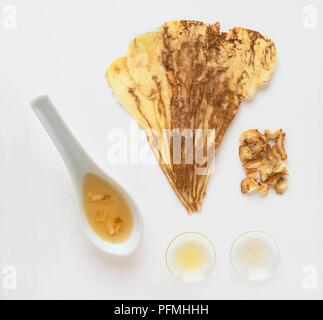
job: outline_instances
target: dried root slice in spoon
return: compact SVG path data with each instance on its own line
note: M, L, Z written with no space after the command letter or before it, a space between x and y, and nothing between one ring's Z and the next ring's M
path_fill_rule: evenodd
M123 107L135 118L140 126L146 130L149 143L163 171L177 195L189 213L200 211L209 178L212 171L215 154L229 125L235 116L242 100L253 97L259 89L270 81L276 62L276 52L274 43L268 38L255 31L236 27L228 32L221 32L219 24L206 24L201 22L180 20L167 22L156 31L137 36L131 43L127 55L116 60L107 71L106 78L114 94Z

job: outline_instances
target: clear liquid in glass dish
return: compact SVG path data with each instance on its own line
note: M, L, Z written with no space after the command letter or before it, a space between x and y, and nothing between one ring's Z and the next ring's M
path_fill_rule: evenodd
M240 236L232 245L230 257L233 268L243 281L250 283L254 283L266 281L273 276L278 265L280 256L279 249L275 241L268 235L262 232L249 232Z

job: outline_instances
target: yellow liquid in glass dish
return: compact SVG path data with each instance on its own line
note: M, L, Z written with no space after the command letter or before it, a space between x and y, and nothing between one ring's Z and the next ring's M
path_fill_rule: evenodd
M178 266L183 272L202 271L207 263L208 259L208 253L205 247L197 242L189 241L181 244L175 251L174 256L175 262Z

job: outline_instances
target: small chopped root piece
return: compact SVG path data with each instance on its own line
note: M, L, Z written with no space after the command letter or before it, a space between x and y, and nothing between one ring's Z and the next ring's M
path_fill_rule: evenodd
M260 174L260 178L261 182L266 182L269 177L272 173L273 172L273 168L272 164L268 164L261 166L259 169Z
M272 131L268 129L266 130L265 131L265 136L267 140L274 140L278 139L279 136L283 133L282 129L279 129L275 131Z
M105 222L108 216L108 212L105 210L98 210L96 214L95 220L98 222Z
M285 133L283 133L278 137L276 147L277 145L277 150L280 155L282 160L287 160L288 157L287 156L286 150L284 144Z
M248 130L242 133L240 137L240 143L243 144L247 143L249 144L253 143L257 143L261 137L261 133L256 129L250 129L252 130Z
M272 161L278 161L280 160L280 156L277 150L275 149L277 148L272 147L269 145L268 144L267 151L267 155L269 160Z
M250 170L255 169L259 170L259 169L267 164L268 163L260 159L257 160L252 160L248 162L243 165L245 169Z
M121 218L109 218L107 221L107 226L106 224L107 230L107 232L111 235L115 235L119 234L123 222Z
M246 161L251 160L253 158L253 154L251 148L248 147L248 146L242 145L244 146L240 146L239 151L240 160L243 162Z
M278 184L280 180L283 176L283 174L277 174L273 175L267 179L266 183L270 186L274 188Z
M288 175L288 172L285 162L281 161L280 162L276 164L273 168L273 173L282 173Z
M252 152L253 158L257 158L261 157L261 156L265 151L266 144L265 144L260 141L260 142L252 144L250 144L250 148Z
M275 161L280 161L281 159L281 157L277 149L276 145L275 144L272 148L269 144L267 150L267 155L269 160L274 162Z
M286 190L288 186L288 183L286 179L282 178L281 178L278 183L275 187L275 192L276 190L277 194L283 195Z
M104 200L108 200L112 197L109 195L105 195L105 194L89 192L88 194L88 198L93 202L99 202Z
M256 169L248 169L250 170L246 170L247 177L250 178L255 179L253 180L259 181L260 179L260 174L258 170Z
M107 231L110 235L114 235L115 234L115 230L114 225L112 221L108 220L107 222L106 229L107 227Z
M240 159L246 172L247 178L242 181L241 186L241 191L244 193L249 193L255 191L264 196L268 194L270 188L275 189L278 194L283 194L287 186L287 182L284 177L288 176L288 170L286 166L287 155L284 143L285 135L284 131L280 129L273 131L267 129L263 135L256 129L252 129L242 133L240 139L241 144L239 150Z
M264 183L265 184L261 184L258 190L258 193L263 196L266 196L267 195L269 191L269 187L268 185Z
M251 178L245 178L241 183L241 189L242 193L249 193L257 191L259 188L259 183L255 180Z

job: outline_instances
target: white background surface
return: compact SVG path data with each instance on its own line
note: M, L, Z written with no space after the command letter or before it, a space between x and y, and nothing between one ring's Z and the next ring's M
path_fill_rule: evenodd
M41 0L0 0L0 12L5 5L15 4L18 15L17 30L0 30L0 299L32 298L153 299L243 299L319 299L323 297L323 257L322 166L320 121L322 104L322 32L323 7L320 1L291 0L279 1L188 0L184 1L166 0L161 1L127 0L119 1L81 0L57 1ZM112 165L107 159L109 130L116 128L128 131L131 118L118 105L105 82L104 75L106 69L113 59L125 54L130 41L135 35L155 29L168 19L199 19L208 22L221 22L223 31L235 26L249 27L271 37L277 44L279 61L275 75L269 87L260 93L250 102L242 104L239 114L228 131L217 159L215 173L210 183L202 214L188 217L157 165ZM30 108L29 103L36 95L49 94L73 132L89 153L99 165L122 184L135 197L144 214L145 232L142 244L134 256L122 259L108 257L94 249L83 234L79 220L77 203L72 184L63 163L49 138ZM290 187L284 197L271 193L266 199L241 196L239 186L243 173L237 154L239 132L252 127L261 129L282 127L287 133L287 146L289 155ZM229 251L231 244L239 234L251 230L262 230L272 235L281 248L281 262L275 278L267 284L252 288L244 286L235 278L229 262ZM196 231L204 233L214 242L217 250L217 264L214 272L207 282L191 286L177 281L169 274L164 262L164 251L173 236L184 231ZM7 265L17 266L18 288L9 292L1 287L4 275L1 271ZM317 290L304 290L302 270L305 265L314 265L318 270ZM318 23L316 31L303 28L303 7L313 3L317 9Z

